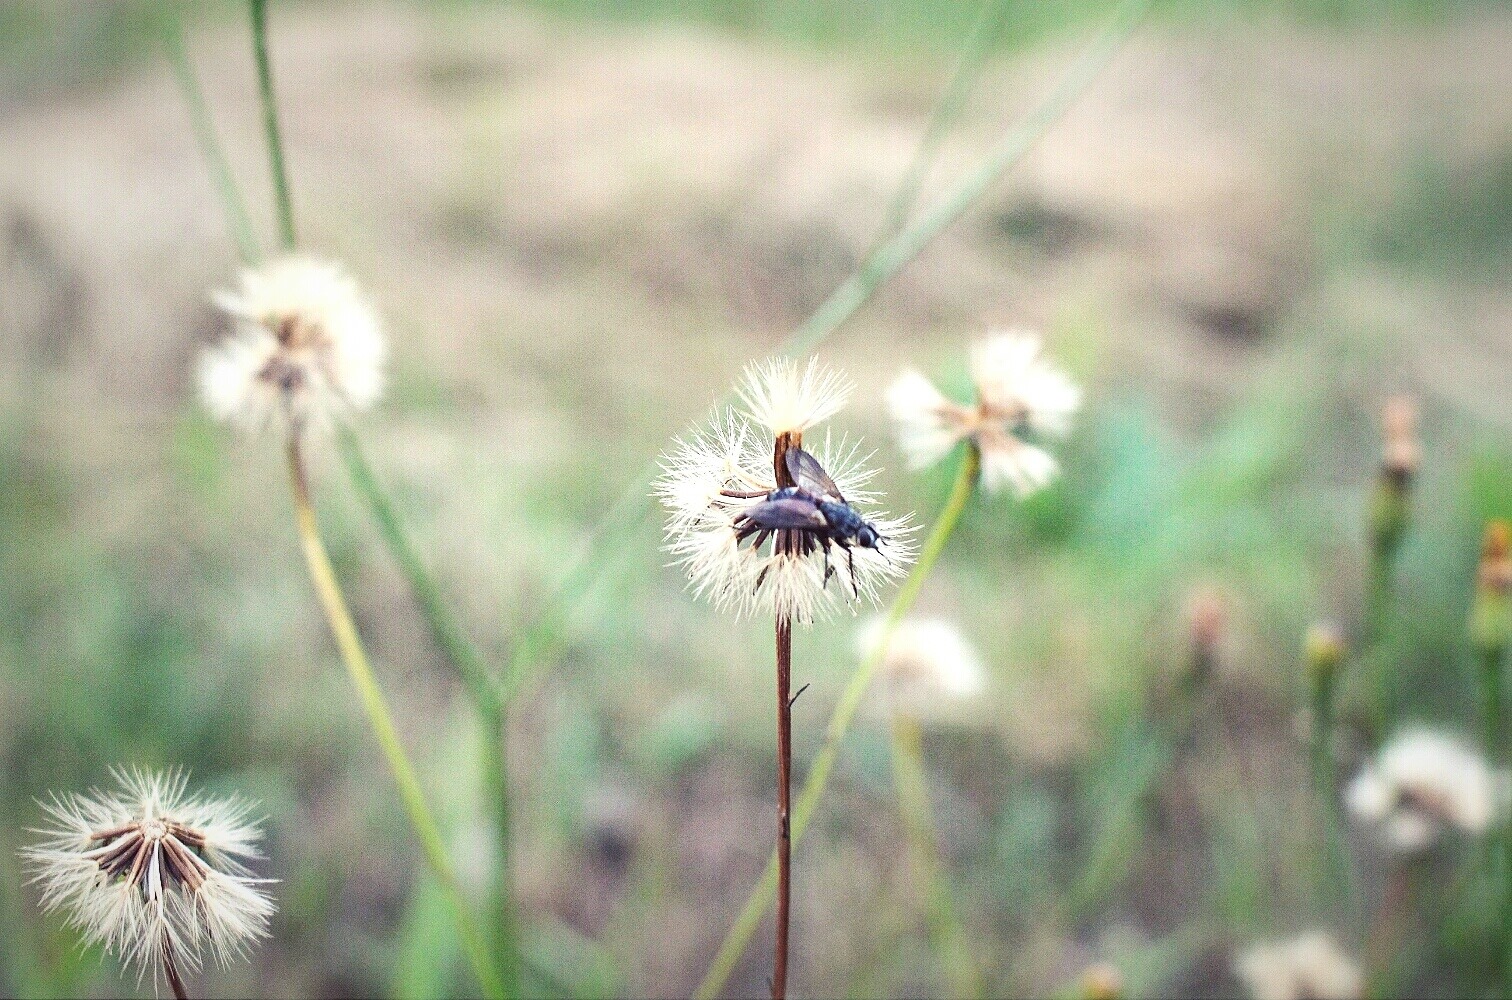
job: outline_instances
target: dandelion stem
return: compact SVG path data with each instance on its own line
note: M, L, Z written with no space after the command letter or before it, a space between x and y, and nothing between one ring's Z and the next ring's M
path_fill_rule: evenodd
M319 533L298 437L293 437L288 445L288 462L297 526L309 573L344 664L362 700L370 722L396 782L403 805L428 862L448 897L463 949L489 997L505 997L502 980L489 957L448 858L439 830L425 799L413 767L399 739L386 702L378 686L354 622Z
M165 932L160 939L160 956L162 965L171 990L176 1000L188 1000L188 993L177 966L174 949L171 938Z
M771 993L773 1000L784 1000L786 989L790 914L791 878L791 844L789 819L791 788L792 728L791 695L792 626L791 617L782 616L777 619L775 630L777 673L778 765L778 838L777 842L778 882L774 957Z
M982 995L982 983L954 910L940 860L937 832L933 817L923 759L921 728L917 719L901 713L894 715L891 728L894 784L916 875L921 887L932 947L941 955L947 977L949 996L972 999Z
M980 468L980 456L974 446L968 446L960 465L952 491L920 553L920 557L900 589L885 618L881 638L869 656L862 660L848 681L830 717L822 745L799 794L790 825L790 843L800 841L827 786L843 740L867 690L880 667L893 631L911 608L959 522L976 485ZM694 995L697 1000L711 1000L722 989L778 890L778 859L774 854L726 937Z
M1007 133L977 169L960 182L939 205L917 222L881 244L779 347L778 353L792 358L812 352L868 302L873 294L923 251L935 237L969 210L1004 174L1021 160L1084 92L1139 23L1150 0L1123 0L1107 27L1062 77L1052 92L1021 123ZM553 637L586 593L609 576L608 567L626 548L617 542L650 510L649 489L657 471L654 461L634 480L590 534L589 538L554 586L537 621L518 638L512 650L509 671L503 682L505 702L512 701L530 680L543 654L554 645Z
M287 251L292 251L297 244L290 185L286 168L282 138L274 92L267 38L267 0L250 0L250 6L253 42L263 116L263 122L270 163L281 246Z
M216 133L203 92L200 87L186 49L179 17L164 4L160 10L158 20L163 46L189 114L191 128L225 214L228 231L243 263L254 264L261 258L261 251L248 210L236 184L227 157Z

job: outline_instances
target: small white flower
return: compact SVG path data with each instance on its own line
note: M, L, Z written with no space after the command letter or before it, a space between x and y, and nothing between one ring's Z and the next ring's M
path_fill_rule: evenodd
M748 369L740 391L749 412L721 411L707 426L674 443L654 490L668 512L667 547L687 574L694 593L739 616L768 614L810 623L853 601L874 601L883 584L900 575L912 557L911 524L870 510L879 497L867 487L875 475L856 446L826 437L823 446L811 451L844 497L880 536L879 547L825 545L819 532L743 532L737 522L778 487L774 463L775 437L797 435L840 409L847 391L843 378L813 363L801 370L791 362L777 361Z
M1455 737L1422 728L1401 733L1382 748L1375 761L1366 765L1348 787L1345 796L1347 808L1356 819L1375 828L1388 847L1404 854L1418 853L1432 846L1451 827L1472 835L1483 833L1507 812L1507 776L1496 772L1473 748Z
M325 429L338 416L366 410L382 392L385 344L378 316L353 279L337 265L294 255L242 272L238 289L213 294L214 303L236 320L233 332L203 353L198 371L204 404L215 417L256 432L272 425L295 432Z
M977 696L984 688L984 669L975 649L953 624L939 619L903 619L892 631L881 666L881 675L888 704L893 711L938 717L949 714L949 709ZM885 620L878 617L859 631L857 638L858 653L864 658L874 655L885 633Z
M246 955L250 943L266 936L275 905L261 888L267 881L253 878L240 860L258 857L254 846L261 834L248 819L250 804L237 799L214 799L188 793L183 775L113 770L119 788L113 793L55 796L43 806L51 825L37 832L47 839L21 852L41 889L44 909L66 911L70 925L80 930L88 944L101 944L125 963L153 969L166 942L186 967L199 968L206 948L223 964Z
M1026 439L1028 435L1063 438L1081 401L1081 390L1060 370L1041 356L1041 342L1035 335L1010 330L981 341L972 349L971 370L977 398L975 405L963 405L941 394L919 371L907 370L895 381L888 393L888 405L899 427L899 442L912 468L923 468L940 460L959 440L973 440L981 453L983 487L990 491L1010 485L1019 496L1026 496L1048 483L1058 471L1058 463L1047 451Z
M1364 979L1358 964L1344 952L1329 934L1319 931L1306 934L1288 941L1255 944L1241 952L1234 960L1234 972L1244 983L1255 1000L1356 1000L1364 994Z

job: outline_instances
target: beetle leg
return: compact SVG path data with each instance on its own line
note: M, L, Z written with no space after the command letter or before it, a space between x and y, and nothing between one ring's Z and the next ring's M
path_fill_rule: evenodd
M771 491L766 490L748 491L743 491L727 489L722 489L719 491L721 496L734 499L752 499L760 497L768 496Z
M857 582L856 571L854 559L854 549L848 545L844 546L847 553L850 574L852 582L853 597L859 601L859 590Z

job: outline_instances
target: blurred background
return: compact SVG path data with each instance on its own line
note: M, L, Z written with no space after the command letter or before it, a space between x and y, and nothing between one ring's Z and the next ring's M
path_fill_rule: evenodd
M835 426L875 446L891 508L934 517L950 473L906 474L880 400L904 363L964 392L966 346L993 325L1034 326L1089 391L1057 485L1027 501L977 501L920 600L919 611L955 620L989 665L986 696L926 732L925 757L951 884L968 939L996 994L1048 995L1110 960L1136 995L1240 995L1229 961L1243 943L1324 926L1358 953L1385 875L1378 851L1354 835L1359 904L1340 912L1317 887L1318 806L1308 794L1301 636L1314 620L1359 621L1382 401L1401 391L1420 400L1424 456L1385 643L1397 719L1476 731L1466 628L1482 524L1512 514L1512 19L1504 5L1425 0L1162 3L1083 98L1016 168L819 352L860 386ZM474 640L499 665L604 514L657 454L816 307L872 246L979 9L948 0L659 0L328 4L273 3L273 56L303 244L349 265L390 320L392 386L361 430L369 455ZM225 327L206 294L233 281L239 262L146 5L39 1L0 4L0 942L0 995L105 995L146 991L37 910L16 858L44 793L106 783L109 764L190 767L198 785L260 799L280 914L253 961L196 980L213 995L430 997L474 988L303 574L276 443L239 440L210 423L193 399L193 357ZM771 851L774 771L769 624L734 622L684 593L653 514L612 541L616 558L549 646L510 718L517 874L530 957L582 995L685 995L694 988ZM891 789L886 728L866 715L846 745L832 787L795 859L793 992L824 996L941 995L946 983L928 946ZM492 855L474 787L475 732L456 683L332 450L316 456L315 493L340 572L468 885L481 884ZM987 60L921 194L927 206L1041 101L1112 10L1090 0L1004 0ZM220 2L185 6L186 40L240 184L269 240L274 228L244 9ZM1421 995L1489 991L1495 952L1487 901L1454 879L1476 847L1449 842L1426 863L1442 874L1403 931L1407 983ZM796 654L795 760L800 781L854 660L861 616L800 632ZM1190 660L1188 604L1200 592L1224 608L1216 671L1186 730L1173 707ZM762 929L733 977L733 994L764 993L771 931ZM1341 773L1383 734L1346 725Z

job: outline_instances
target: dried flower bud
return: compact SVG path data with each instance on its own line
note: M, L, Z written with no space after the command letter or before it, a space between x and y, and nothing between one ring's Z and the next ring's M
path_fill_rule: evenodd
M1505 520L1493 520L1486 528L1478 574L1477 593L1472 607L1471 624L1472 642L1487 657L1498 657L1506 649L1512 628L1512 581L1512 531Z
M1414 399L1406 394L1390 397L1383 406L1381 420L1383 436L1383 467L1389 475L1410 479L1417 471L1421 462L1421 445L1417 434L1418 408Z
M1218 654L1227 626L1227 605L1221 593L1208 588L1199 588L1191 592L1186 600L1185 613L1188 627L1192 672L1191 680L1198 683L1206 682L1216 667Z
M1331 680L1335 676L1347 653L1346 643L1337 626L1330 622L1318 622L1309 628L1304 641L1304 657L1309 674L1315 683Z
M1110 963L1102 962L1089 967L1082 975L1080 995L1085 1000L1120 1000L1125 994L1125 986L1122 974L1118 968Z

